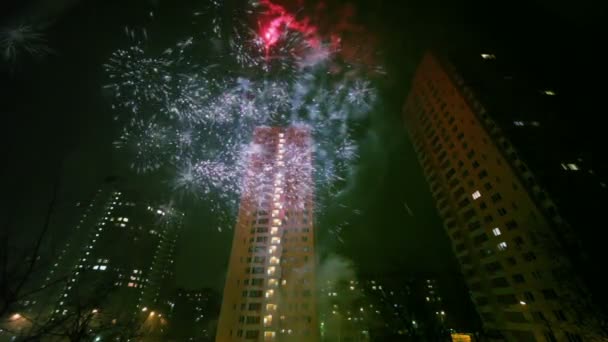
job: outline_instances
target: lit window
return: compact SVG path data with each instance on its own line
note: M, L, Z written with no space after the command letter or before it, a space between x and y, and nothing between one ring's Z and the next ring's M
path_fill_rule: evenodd
M506 250L507 248L507 243L505 242L500 242L498 245L498 249L502 251Z
M476 191L472 194L472 198L475 200L481 197L481 195L480 191Z
M266 315L264 318L264 323L267 327L268 326L272 324L272 315Z
M525 126L525 123L522 121L515 121L512 123L516 126Z
M482 53L481 56L483 59L488 60L492 60L496 59L496 56L493 54L486 53Z
M274 340L275 336L276 335L274 331L265 331L264 334L264 339L265 341L269 341Z
M123 217L123 222L128 222L129 220L129 219L125 217L124 219Z
M128 287L133 287L136 285L132 282L129 282L128 285Z
M277 305L275 304L267 304L266 306L266 310L269 311L276 311L277 307Z
M107 269L107 266L106 265L103 265L99 266L99 269L102 270L102 271Z
M567 166L569 170L575 171L579 170L579 168L577 164L573 163L568 163Z
M501 235L501 232L499 228L497 227L492 230L492 231L494 235L494 236L498 236Z
M98 270L99 269L99 265L95 265L93 268L94 270Z
M556 94L555 90L547 89L543 91L543 94L550 96L555 96Z

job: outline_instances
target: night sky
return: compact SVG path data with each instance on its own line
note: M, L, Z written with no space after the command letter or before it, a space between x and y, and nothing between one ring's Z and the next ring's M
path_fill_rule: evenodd
M537 71L571 93L573 103L585 93L593 99L606 88L582 89L574 84L590 84L591 75L605 69L597 69L594 62L605 60L603 53L598 51L606 12L589 1L578 1L575 8L554 1L510 2L506 8L492 8L495 4L447 4L440 1L374 1L328 1L328 12L339 16L346 3L355 11L354 22L362 27L379 52L374 63L384 66L386 73L378 78L379 100L357 135L360 152L340 195L341 201L358 210L360 214L331 205L319 225L318 253L322 259L332 255L340 255L351 260L358 275L432 274L448 282L462 283L448 241L435 210L429 190L400 118L400 109L409 88L409 83L419 58L426 49L491 49L513 55L523 66ZM11 219L24 235L31 235L39 225L54 183L61 179L59 203L54 222L54 239L61 240L62 227L74 220L74 204L95 190L107 175L116 175L126 180L131 187L151 198L166 198L166 181L158 174L140 176L129 170L128 161L111 146L121 131L114 121L108 98L101 88L107 81L102 67L114 50L126 44L124 27L154 27L154 42L171 41L188 29L184 19L200 1L32 1L28 4L9 0L0 11L0 23L5 26L33 17L44 23L50 53L39 58L24 56L10 63L2 59L0 111L4 118L1 137L4 155L2 164L3 216ZM188 288L207 287L221 289L232 238L232 230L216 231L216 219L196 203L185 204L187 223L181 239L177 261L177 284ZM324 228L346 221L339 242ZM588 101L579 107L588 111L595 107ZM457 297L464 287L454 286L453 296ZM305 6L315 7L316 2L304 0ZM153 22L148 15L151 10L156 14Z

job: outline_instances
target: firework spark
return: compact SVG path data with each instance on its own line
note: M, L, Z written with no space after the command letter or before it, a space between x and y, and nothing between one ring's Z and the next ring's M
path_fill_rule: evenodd
M2 29L0 29L0 47L2 54L2 58L6 63L13 64L17 62L22 56L26 56L36 58L42 58L51 53L52 51L47 44L46 36L41 30L40 28L32 25L20 24L15 26Z
M256 126L300 126L310 130L315 145L290 147L285 155L294 160L312 154L312 160L293 163L299 167L313 163L310 170L314 183L287 177L286 182L316 187L316 210L322 211L325 205L341 188L358 156L358 147L352 132L358 121L373 108L376 100L376 90L371 82L355 72L339 75L330 71L333 51L324 44L321 36L309 20L299 18L267 0L263 0L245 13L257 16L257 28L242 22L235 26L232 36L224 38L229 54L218 54L219 61L210 57L208 67L202 67L193 61L201 59L194 51L215 50L205 45L205 39L188 38L179 40L159 54L150 52L145 41L132 39L134 45L115 51L104 66L110 83L105 87L113 94L115 116L129 115L129 123L114 146L130 152L132 169L139 173L153 172L168 165L174 172L169 186L178 197L190 197L206 203L209 209L229 226L240 197L247 181L259 182L265 175L250 175L246 173L248 162L253 155L266 153L261 147L249 142ZM222 30L215 31L215 23L211 29L216 37ZM214 12L221 4L215 3ZM302 172L286 172L295 175ZM258 197L265 193L260 189Z

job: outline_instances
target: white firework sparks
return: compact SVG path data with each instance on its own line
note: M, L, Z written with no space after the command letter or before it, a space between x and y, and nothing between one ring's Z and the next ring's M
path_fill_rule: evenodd
M13 27L11 27L0 29L0 48L2 52L2 58L7 63L14 64L23 56L27 56L37 58L42 58L51 53L51 49L47 44L46 35L37 27L32 25L20 24Z
M358 147L351 133L356 121L372 109L376 100L376 90L371 82L352 72L347 75L335 75L330 72L331 51L322 44L312 47L299 32L285 31L269 49L253 28L237 25L233 35L225 41L230 53L217 55L205 69L192 62L201 58L194 51L206 50L205 40L191 37L182 39L159 55L148 53L141 42L115 52L104 66L111 83L105 87L113 92L116 112L126 111L135 115L116 144L116 148L127 149L132 155L131 168L139 173L152 172L170 164L174 169L171 187L174 193L204 201L210 210L230 224L239 196L243 194L243 179L265 176L246 174L247 164L252 155L265 152L262 147L249 142L256 126L304 126L310 129L314 146L291 147L285 154L296 161L294 168L310 167L314 185L303 179L287 179L294 184L314 186L317 197L315 204L318 211L340 190L358 157ZM219 21L213 24L212 36L220 37ZM298 159L308 155L312 152L312 160L304 161ZM218 3L210 7L212 12L220 8ZM151 113L155 114L151 120L144 117ZM287 172L294 175L307 173Z
M153 121L137 120L132 120L130 124L124 128L123 133L120 137L114 144L117 149L126 150L131 156L130 168L139 173L145 173L157 170L167 163L167 158L171 153L172 145L171 136L168 129L160 125Z

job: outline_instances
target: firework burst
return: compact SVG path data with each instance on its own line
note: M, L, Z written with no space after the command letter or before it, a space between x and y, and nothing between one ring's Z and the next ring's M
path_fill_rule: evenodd
M47 43L46 37L41 28L36 26L24 24L20 24L15 26L0 29L0 47L3 61L8 64L15 64L23 56L31 57L39 59L44 57L53 52Z
M252 155L265 153L261 147L250 142L255 126L300 126L310 130L314 145L292 147L285 155L294 160L312 154L312 160L293 165L312 165L313 183L291 178L286 181L315 187L316 209L319 213L334 194L340 190L358 156L358 147L352 133L359 120L372 109L376 100L376 90L371 82L353 72L341 75L332 72L332 51L308 21L298 19L281 7L264 0L244 12L258 17L257 27L240 23L234 27L232 36L223 38L230 53L203 58L210 63L205 68L192 61L202 59L195 51L215 51L213 46L205 46L205 40L192 38L181 39L158 55L148 51L145 41L135 41L132 46L115 51L104 66L110 83L104 88L111 90L116 118L128 114L129 122L115 146L131 153L131 169L139 173L153 172L165 166L171 166L174 172L169 187L181 198L195 198L206 203L209 209L228 226L232 223L239 197L243 195L243 180L265 176L246 174L247 164ZM220 37L219 21L213 24L212 35ZM211 9L218 10L217 2ZM302 172L286 172L295 175Z

